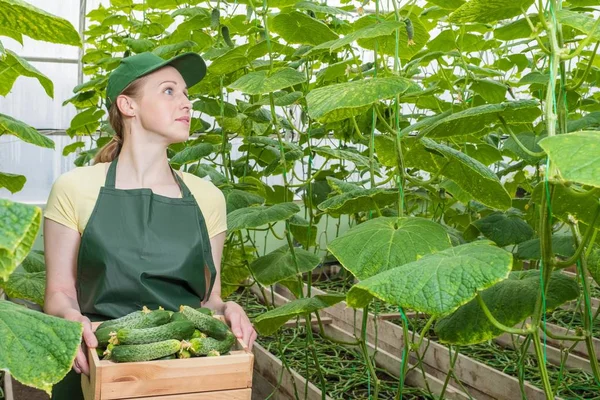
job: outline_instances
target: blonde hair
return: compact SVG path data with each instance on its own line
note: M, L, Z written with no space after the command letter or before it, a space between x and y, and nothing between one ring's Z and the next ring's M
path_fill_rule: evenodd
M123 116L118 107L115 99L109 109L109 122L115 133L111 140L98 151L93 160L94 164L109 162L113 161L119 154L123 145L125 134L124 130L125 126ZM134 81L123 90L120 94L129 96L130 97L137 97L141 89L142 77Z

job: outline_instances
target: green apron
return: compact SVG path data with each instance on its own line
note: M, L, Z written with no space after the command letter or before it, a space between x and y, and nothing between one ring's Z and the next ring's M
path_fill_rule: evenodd
M105 186L101 188L95 207L83 233L79 250L77 270L77 287L78 301L82 314L95 321L117 318L146 306L153 310L161 306L168 310L177 311L182 304L199 307L202 300L210 296L216 275L205 220L195 199L181 178L173 172L182 192L182 198L171 198L155 194L149 188L131 189L115 189L117 158L110 165L106 178ZM52 399L78 400L83 398L81 391L80 375L71 370L64 379L54 387ZM210 284L206 294L205 268L210 271Z

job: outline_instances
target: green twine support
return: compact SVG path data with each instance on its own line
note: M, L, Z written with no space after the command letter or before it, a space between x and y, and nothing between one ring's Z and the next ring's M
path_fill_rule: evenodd
M401 400L403 399L404 381L404 373L406 364L406 360L408 356L405 345L403 348L401 359L400 379L399 386L399 395L400 395L399 399ZM402 307L399 307L399 311L401 315L403 323L408 327L409 322ZM409 340L405 336L404 341Z

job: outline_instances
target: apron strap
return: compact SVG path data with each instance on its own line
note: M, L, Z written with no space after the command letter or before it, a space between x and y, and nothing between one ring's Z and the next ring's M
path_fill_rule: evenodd
M191 192L185 183L184 183L182 178L174 171L172 167L170 167L172 172L180 187L182 193L182 197L184 198L189 197L191 196Z
M116 157L111 163L108 170L105 182L105 186L109 188L115 188L116 174L116 169L118 157Z
M105 185L108 188L115 188L116 176L116 169L118 161L118 156L111 162L106 176ZM183 198L190 197L191 193L189 189L185 183L184 183L182 178L177 174L175 172L171 166L169 166L174 177L180 188L181 193Z

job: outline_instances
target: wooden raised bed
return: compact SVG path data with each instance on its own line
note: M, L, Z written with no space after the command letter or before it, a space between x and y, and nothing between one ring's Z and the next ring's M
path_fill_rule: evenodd
M520 397L520 387L518 379L459 353L454 368L455 374L469 392L472 397L478 399L500 399L513 400L516 395ZM373 348L376 335L378 351L384 351L399 360L402 352L403 332L401 327L389 321L378 319L377 324L377 335L375 334L374 315L369 313L367 328L367 339ZM444 380L450 368L450 363L447 347L433 341L424 340L420 349L426 373L438 381ZM355 331L354 321L362 321L362 311L347 307L344 301L319 312L321 316L332 318L333 325L354 335ZM525 392L529 400L546 400L545 393L539 388L525 381ZM276 285L276 292L289 299L293 296L286 287ZM312 295L326 294L319 289L312 287ZM417 361L412 354L409 363L414 365ZM409 382L407 377L407 383L417 386L418 382ZM397 368L393 368L389 372L394 374L394 369L399 370L399 363ZM458 384L451 379L455 389ZM416 339L420 336L415 334ZM412 336L412 332L408 333Z
M94 348L89 350L90 374L89 378L84 374L80 377L85 400L131 399L158 400L251 400L254 356L247 348L242 341L238 340L236 347L230 354L217 357L200 357L196 358L124 363L117 363L110 360L100 360ZM92 324L93 330L101 323L97 322Z
M406 383L411 386L416 387L425 388L425 380L426 378L432 393L439 395L444 384L443 379L439 379L427 373L425 379L420 371L414 369L407 374ZM394 355L378 346L375 360L378 365L392 375L398 377L401 366L401 358ZM348 331L336 325L339 321L336 317L323 314L324 327L325 333L330 336L339 340L350 341L354 339L354 335ZM445 398L453 400L465 400L470 397L450 384L447 388L445 394ZM268 295L273 297L275 301L274 305L279 306L291 300L278 292L272 293L269 291ZM263 302L262 296L259 290L256 286L252 286L251 291L259 301ZM375 351L375 347L372 343L367 343L369 351L372 355ZM318 331L317 327L313 324L313 330ZM409 368L413 366L409 364Z

